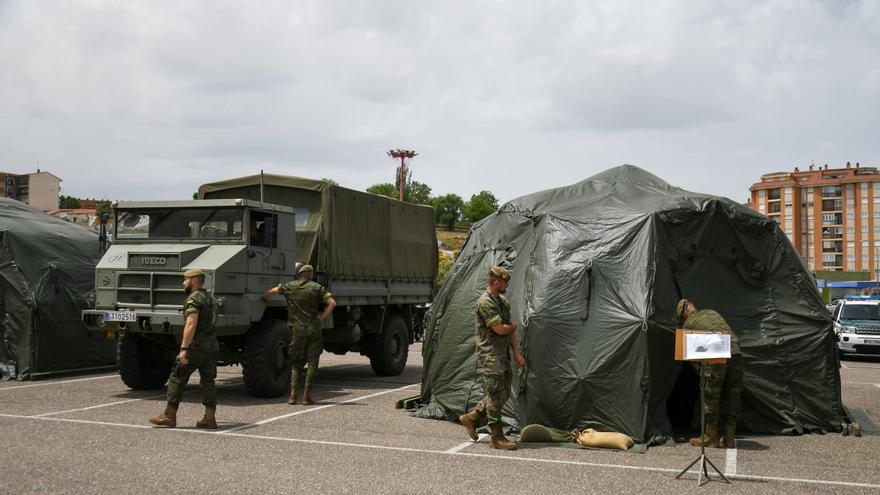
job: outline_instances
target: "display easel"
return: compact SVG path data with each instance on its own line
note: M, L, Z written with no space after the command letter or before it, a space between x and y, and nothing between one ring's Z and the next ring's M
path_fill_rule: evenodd
M700 436L700 455L674 478L679 479L694 466L698 464L698 487L712 481L707 465L715 471L725 483L731 483L706 455L705 448L705 403L704 398L705 368L706 362L726 362L729 356L730 340L729 335L708 332L676 329L675 359L682 361L700 361L700 417L701 421ZM727 357L714 357L719 353L700 353L699 351L693 352L694 345L688 345L688 335L703 334L698 338L704 338L709 334L726 339ZM714 356L708 359L709 355Z

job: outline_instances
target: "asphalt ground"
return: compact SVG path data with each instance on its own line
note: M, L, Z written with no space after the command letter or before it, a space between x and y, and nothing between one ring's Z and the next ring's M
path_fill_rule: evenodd
M673 447L652 447L644 455L522 443L516 452L491 450L484 438L473 444L459 424L414 418L394 407L395 401L417 394L422 370L419 344L411 347L408 367L400 377L375 377L365 357L323 355L316 390L316 406L287 405L284 397L270 400L252 398L243 389L240 367L219 368L218 432L193 428L202 413L198 386L189 384L175 429L153 428L146 419L164 410L162 391L132 391L114 374L82 375L42 381L0 383L0 493L288 493L297 491L323 493L574 493L880 493L880 435L870 433L880 422L880 358L843 361L843 400L850 409L868 419L863 437L834 434L793 437L743 436L734 450L707 449L709 457L733 483L712 482L699 489L695 470L678 480L673 477L698 456L699 450L683 443Z

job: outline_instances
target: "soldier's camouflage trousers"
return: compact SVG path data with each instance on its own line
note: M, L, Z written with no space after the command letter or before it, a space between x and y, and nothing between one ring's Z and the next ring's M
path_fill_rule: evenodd
M201 351L197 349L191 349L187 351L187 364L175 363L167 382L167 401L172 404L179 404L185 387L194 371L199 370L200 384L203 399L202 403L207 406L216 406L217 402L215 385L216 373L216 353L212 351Z
M290 324L292 335L289 350L289 355L292 365L292 386L296 387L299 377L306 365L308 365L305 381L305 389L311 389L318 368L320 355L323 351L322 332L319 324L304 325L297 322Z
M485 382L485 395L477 405L476 409L481 415L485 414L488 420L488 424L501 423L501 413L504 405L510 395L510 390L512 377L512 373L507 366L503 367L483 368L482 371Z
M720 426L727 424L736 424L740 416L741 408L741 399L743 372L742 367L742 355L734 354L725 364L717 363L706 363L704 371L704 411L707 425L716 424Z

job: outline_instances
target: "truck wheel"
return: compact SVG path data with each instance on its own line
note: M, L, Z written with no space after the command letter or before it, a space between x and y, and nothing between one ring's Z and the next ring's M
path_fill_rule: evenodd
M170 374L174 361L174 349L156 343L144 338L137 334L126 333L118 340L117 354L120 375L124 383L132 389L143 390L163 388Z
M375 346L370 354L371 367L376 374L382 376L396 376L403 372L407 361L409 340L406 322L401 316L394 315L388 322L382 333L375 342Z
M289 391L291 375L291 363L288 354L288 347L290 343L291 334L286 322L276 319L266 319L252 326L247 333L243 359L243 378L246 390L255 397L272 398L277 397Z

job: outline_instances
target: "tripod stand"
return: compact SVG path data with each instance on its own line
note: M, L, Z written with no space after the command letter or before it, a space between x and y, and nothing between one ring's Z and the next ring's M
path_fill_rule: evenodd
M698 487L712 481L708 471L707 464L718 474L723 481L729 484L730 482L724 475L705 454L705 401L704 403L705 360L700 360L700 414L701 420L700 443L700 455L675 477L677 479L689 471L690 468L699 462L698 471Z

